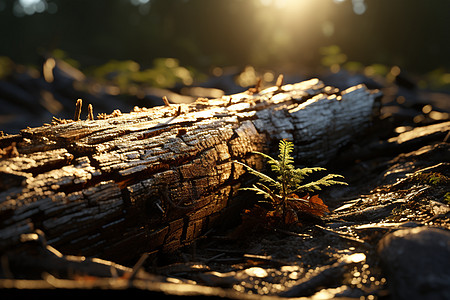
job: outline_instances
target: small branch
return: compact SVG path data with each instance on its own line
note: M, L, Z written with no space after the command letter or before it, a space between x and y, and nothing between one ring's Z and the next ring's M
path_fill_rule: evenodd
M74 121L79 121L80 119L82 104L82 99L78 99L76 103L76 108L74 116Z
M140 258L136 264L134 266L131 273L130 274L128 278L129 281L132 281L136 276L138 272L141 268L144 263L148 257L149 255L148 253L144 253Z
M88 107L88 117L87 115L88 120L94 120L93 109L93 108L92 104L89 104Z
M163 96L162 99L164 102L165 106L170 106L170 103L167 97L165 96Z
M284 82L284 75L282 74L280 74L277 79L276 84L277 87L279 91L282 89L282 86Z
M342 233L332 230L328 229L316 224L315 227L320 229L324 232L341 238L344 239L348 240L352 242L355 242L366 247L370 248L371 246L364 241L364 240Z

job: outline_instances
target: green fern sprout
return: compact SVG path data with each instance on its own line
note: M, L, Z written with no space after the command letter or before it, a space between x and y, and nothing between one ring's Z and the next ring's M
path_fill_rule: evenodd
M321 167L316 167L294 168L294 159L291 154L294 149L294 143L284 140L279 141L279 151L278 160L270 156L260 152L252 152L262 156L267 159L267 163L271 166L271 170L277 175L275 179L254 169L243 163L235 161L237 163L243 165L250 173L258 177L259 181L251 187L245 188L241 188L241 190L248 190L264 196L275 208L279 208L284 212L289 201L301 201L307 203L310 201L298 197L297 194L303 192L309 192L320 191L323 186L340 185L347 185L347 183L334 179L343 178L343 175L333 174L329 174L315 181L304 183L305 178L310 174L317 171L326 171L326 169Z

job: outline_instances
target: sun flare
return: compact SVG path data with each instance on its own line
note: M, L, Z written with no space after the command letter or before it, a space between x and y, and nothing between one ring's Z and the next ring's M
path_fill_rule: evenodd
M275 9L293 9L293 10L304 7L311 4L315 2L311 0L260 0L260 3L264 6L277 8Z

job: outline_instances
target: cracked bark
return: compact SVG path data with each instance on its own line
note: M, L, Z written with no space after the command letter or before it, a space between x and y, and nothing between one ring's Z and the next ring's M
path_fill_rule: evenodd
M100 257L122 262L135 258L145 252L174 250L193 241L214 225L225 209L233 204L237 190L244 181L245 169L232 161L237 160L259 169L263 167L262 161L251 151L261 151L271 154L276 150L280 139L294 140L296 161L311 166L325 164L354 137L364 132L376 114L380 92L367 90L362 84L343 91L326 86L316 78L304 82L242 93L211 100L199 99L192 104L170 105L151 108L137 108L127 114L115 113L102 119L81 121L21 130L21 134L0 137L3 156L0 161L0 251L6 251L19 243L21 235L39 229L45 233L48 243L64 253Z

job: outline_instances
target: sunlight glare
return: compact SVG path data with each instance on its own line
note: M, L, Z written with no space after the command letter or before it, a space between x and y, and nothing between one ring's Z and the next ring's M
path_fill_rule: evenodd
M253 277L264 278L262 277L267 277L268 275L267 271L265 269L258 267L253 267L246 269L244 272L248 275Z
M40 0L19 0L20 4L25 7L28 6L30 6L38 4L38 3L42 1Z
M347 257L347 260L352 263L359 263L365 260L366 259L366 255L363 253L356 253Z
M255 10L256 25L260 33L252 46L256 49L264 49L264 51L256 51L252 58L255 64L268 64L282 57L286 58L288 57L292 60L301 60L305 62L313 61L318 54L308 50L314 45L318 47L323 46L318 44L323 43L322 37L329 38L329 43L332 44L332 40L340 33L333 18L337 12L336 7L340 3L344 1L348 2L352 1L360 6L358 12L363 13L366 7L362 8L365 4L364 0L254 0L258 9ZM342 63L344 59L341 53L332 57L340 60L332 63L335 72L339 71L337 63ZM292 45L297 45L294 51Z
M30 15L34 13L40 13L44 12L47 8L47 4L46 1L38 0L19 0L20 5L22 6L26 14Z
M260 0L260 3L264 6L271 6L278 9L294 9L299 8L304 5L309 3L313 3L315 1L307 0Z
M366 5L364 1L365 0L352 0L353 6L353 10L355 14L360 15L364 14L366 10Z
M48 11L51 13L55 13L57 9L56 4L52 3L48 4L46 0L18 0L20 1L14 3L13 9L13 13L17 16L32 15L36 13L42 13L46 11Z

